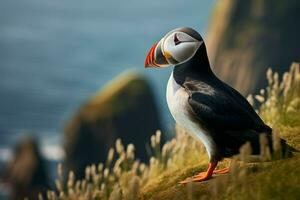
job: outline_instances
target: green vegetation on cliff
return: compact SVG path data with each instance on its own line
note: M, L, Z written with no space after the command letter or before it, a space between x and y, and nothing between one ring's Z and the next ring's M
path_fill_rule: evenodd
M87 100L67 123L65 129L65 146L66 154L65 165L66 171L73 170L78 178L83 178L86 166L94 163L105 162L109 148L114 145L116 139L121 138L123 143L127 145L132 142L135 147L135 153L136 157L145 162L149 159L145 146L152 134L158 129L162 128L159 114L152 89L148 81L142 75L127 72L117 77L109 83L92 97Z

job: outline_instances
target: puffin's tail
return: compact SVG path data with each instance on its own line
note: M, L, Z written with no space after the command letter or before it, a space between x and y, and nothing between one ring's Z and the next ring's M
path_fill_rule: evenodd
M267 137L269 141L269 146L273 154L278 154L281 152L283 157L288 157L292 156L293 152L300 152L299 150L298 150L286 143L286 140L285 140L280 137L279 137L278 133L275 133L269 126L265 125L264 130L265 128L264 133ZM278 152L279 150L279 153Z
M297 149L287 144L285 140L284 139L286 151L291 152L299 153L300 151Z
M273 143L271 150L274 158L278 158L277 156L283 157L284 158L288 158L293 156L293 153L298 152L300 152L299 150L298 150L286 143L286 140L285 140L281 138L277 138L279 139L275 139L276 140L280 139L280 147L275 148L276 145L273 144L275 142L274 139L273 138L272 141L272 145Z
M286 140L283 139L270 128L270 127L266 125L265 124L263 128L264 130L262 134L263 134L266 136L267 136L269 147L273 156L274 157L278 157L273 155L278 155L284 157L290 157L292 156L294 152L300 152L299 150L298 150L286 143ZM281 154L282 152L282 156Z

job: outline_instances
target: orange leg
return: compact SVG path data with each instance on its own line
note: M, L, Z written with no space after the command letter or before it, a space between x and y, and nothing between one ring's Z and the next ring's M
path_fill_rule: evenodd
M188 178L183 181L182 181L178 183L185 184L191 182L201 182L207 180L211 178L215 168L216 168L217 164L217 162L210 162L207 171L203 173L199 173L198 175L191 177Z

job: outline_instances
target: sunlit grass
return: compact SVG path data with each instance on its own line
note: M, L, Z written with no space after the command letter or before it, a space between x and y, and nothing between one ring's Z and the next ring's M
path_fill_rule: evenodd
M176 137L169 141L161 147L160 140L161 134L159 130L150 138L153 155L147 165L135 159L134 146L130 144L124 148L121 139L117 140L115 146L109 151L106 163L95 164L87 167L85 178L81 180L76 180L76 176L73 172L69 172L68 179L64 185L62 165L58 166L58 179L56 183L56 190L47 192L47 199L101 199L105 200L130 199L239 199L274 199L300 199L300 179L299 170L300 158L297 154L292 158L260 163L249 163L237 161L235 157L231 163L231 172L227 175L220 176L204 183L189 184L185 186L179 185L179 181L198 172L206 169L207 161L207 156L202 144L193 139L180 128L176 126ZM266 90L261 90L260 95L249 96L249 101L257 106L260 116L273 128L274 132L285 138L294 147L299 148L300 140L300 81L299 64L293 63L289 71L283 75L283 79L279 80L278 74L268 70L267 77L269 84ZM239 160L247 160L251 150L248 145L244 145L239 156ZM261 154L261 160L270 160L270 155L266 149ZM230 165L226 159L221 165ZM260 143L264 146L264 139Z

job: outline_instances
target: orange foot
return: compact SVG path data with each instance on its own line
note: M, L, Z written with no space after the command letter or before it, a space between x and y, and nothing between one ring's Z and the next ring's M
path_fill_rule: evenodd
M225 174L229 172L229 168L224 168L222 169L215 170L214 169L213 174ZM208 172L200 172L200 173L192 177L194 178L203 176Z
M194 176L188 178L183 181L179 182L180 184L184 184L192 182L200 182L205 181L211 178L212 176L212 174L224 174L229 172L229 168L220 169L218 170L213 170L216 168L217 164L217 162L212 162L208 164L210 165L209 166L206 172L201 172L198 174Z

